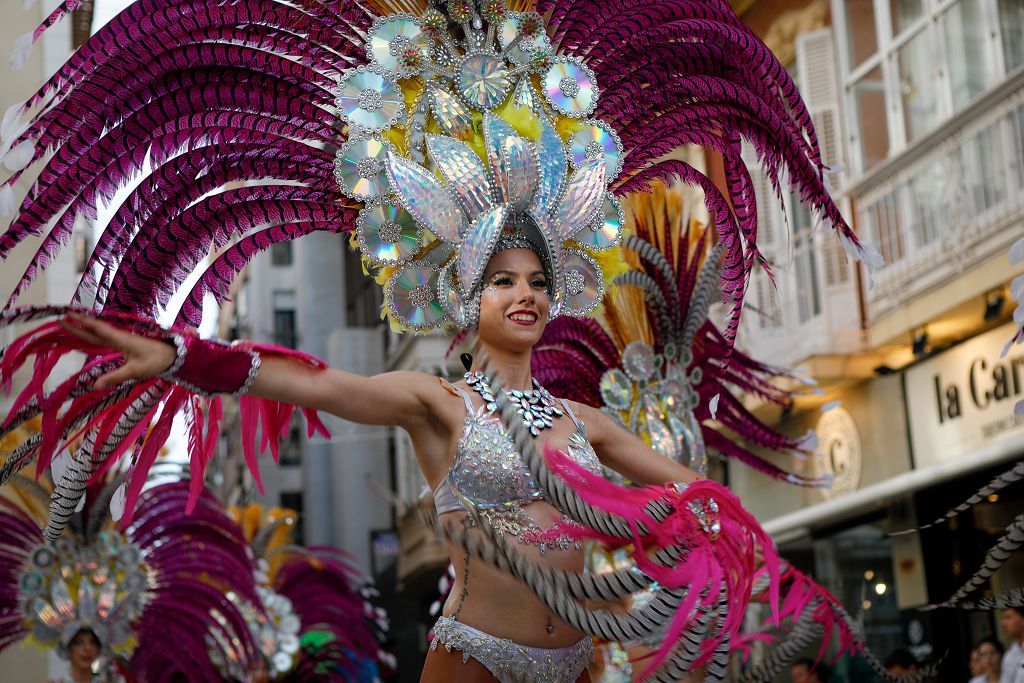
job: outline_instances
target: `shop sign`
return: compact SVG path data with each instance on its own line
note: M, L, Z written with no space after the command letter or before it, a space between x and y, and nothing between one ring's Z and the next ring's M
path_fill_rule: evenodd
M832 481L830 487L821 489L822 495L827 499L837 497L857 490L860 486L862 467L862 447L858 428L851 414L841 407L835 407L823 413L815 428L820 443L813 461L815 476Z
M907 399L911 436L916 466L921 467L958 458L983 446L1024 435L1024 416L1014 416L1013 411L1015 403L1024 398L1024 346L1011 346L1006 356L1001 356L1016 327L1009 324L980 335L907 370L906 375Z

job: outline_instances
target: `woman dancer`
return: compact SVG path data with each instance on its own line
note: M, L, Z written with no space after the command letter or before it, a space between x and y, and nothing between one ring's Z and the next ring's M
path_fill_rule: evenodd
M399 426L410 435L421 470L435 493L439 515L465 523L469 516L459 496L476 496L495 526L517 537L534 560L577 573L583 569L583 554L576 541L551 529L563 516L531 480L497 418L488 412L477 368L466 374L468 379L450 386L425 373L401 372L365 377L334 369L316 369L288 358L263 357L248 394L324 411L356 423ZM543 332L550 310L550 276L535 250L499 242L483 276L477 337L479 346L509 391L534 392L539 406L552 416L537 437L538 446L567 451L580 463L596 472L600 463L638 483L659 485L695 480L693 471L660 455L595 408L554 398L533 384L529 355ZM552 680L577 680L591 659L591 638L557 618L526 585L448 543L457 571L456 582L435 633L443 646L430 651L422 676L428 681L481 680L516 671L531 671L523 680L543 680L545 662L553 661ZM124 331L97 319L71 314L62 327L93 346L116 349L124 354L125 364L97 380L97 388L158 377L177 360L174 346ZM529 658L504 658L523 649Z
M126 507L128 517L173 415L183 410L193 427L193 480L200 479L214 442L201 434L220 419L216 398L207 410L199 394L242 393L242 428L274 446L288 422L288 403L303 406L315 429L317 408L368 424L393 424L407 429L437 502L460 576L424 675L431 680L456 676L575 681L589 658L589 632L613 641L667 629L658 658L666 680L714 655L714 669L721 672L751 590L755 538L766 538L729 493L662 458L593 409L555 399L531 380L530 351L550 316L587 316L600 302L606 281L622 264L615 251L625 225L617 196L644 190L651 180L673 176L702 188L722 247L722 292L732 307L723 342L732 346L748 273L759 261L752 185L740 158L740 138L751 140L774 183L782 170L855 255L866 256L824 189L824 169L807 112L783 68L722 2L514 2L514 12L498 0L394 3L347 4L320 1L211 3L140 0L93 37L47 85L4 119L5 164L19 170L56 148L0 245L0 256L57 219L21 282L26 285L65 239L71 225L148 162L154 171L121 206L95 249L76 297L106 321L73 315L65 326L47 325L14 342L0 364L0 382L34 356L36 375L16 403L12 425L39 412L52 415L44 438L11 459L14 470L36 455L44 468L56 446L82 432L83 452L55 490L46 536L54 539L93 472L132 452ZM199 322L204 291L223 299L232 278L257 251L316 230L353 233L366 261L380 269L388 315L404 330L426 331L448 326L476 331L482 353L465 382L450 387L429 376L402 374L365 378L329 369L303 354L252 344L231 347L199 339L186 328ZM578 576L580 540L590 536L630 545L643 571L594 580ZM619 618L583 608L580 599L617 598L652 581L667 588L651 606ZM151 319L213 245L226 247L199 279L167 334ZM671 151L681 144L701 144L721 154L729 181L726 194ZM57 359L72 349L90 357L82 371L47 395L41 389ZM604 485L597 472L599 461L640 483L674 487L628 490ZM6 322L28 321L63 310L10 311ZM542 448L559 478L546 471L537 450ZM46 22L50 26L75 4L67 3ZM480 525L467 534L455 520Z

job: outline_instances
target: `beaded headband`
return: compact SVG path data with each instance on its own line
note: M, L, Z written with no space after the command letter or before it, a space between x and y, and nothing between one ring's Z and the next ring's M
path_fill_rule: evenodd
M348 127L349 139L337 152L334 175L343 193L366 204L358 216L356 238L365 260L383 270L386 312L404 328L423 332L450 324L465 328L477 324L480 281L490 256L510 245L505 226L515 226L520 246L536 251L551 276L551 315L587 316L600 302L606 276L593 254L618 247L624 223L621 206L606 188L621 170L622 145L609 125L587 118L597 105L598 89L593 72L577 58L554 55L539 13L507 12L503 2L492 0L477 5L466 0L450 0L443 10L429 9L421 16L400 14L380 17L366 33L365 49L371 63L350 70L340 79L336 99L339 116Z

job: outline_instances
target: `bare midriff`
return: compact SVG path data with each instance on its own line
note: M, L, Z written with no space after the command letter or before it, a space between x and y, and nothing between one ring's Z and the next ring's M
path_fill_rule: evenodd
M456 575L455 583L443 609L443 614L491 635L531 647L556 648L574 645L585 635L557 617L526 584L479 558L469 557L468 564L466 551L448 541L447 547ZM548 547L542 554L538 546L519 542L513 537L507 536L519 551L536 563L571 572L581 572L584 566L583 551L571 546L566 550ZM547 529L562 518L561 513L547 501L535 501L522 508L540 527ZM441 516L440 522L461 524L468 513L454 510ZM470 534L484 534L479 528L469 529Z

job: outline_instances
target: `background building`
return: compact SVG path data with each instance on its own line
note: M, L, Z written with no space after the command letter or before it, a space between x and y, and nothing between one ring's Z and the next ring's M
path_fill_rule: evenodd
M7 67L8 52L18 38L38 26L57 5L56 0L48 0L23 10L20 2L8 7L0 31L0 45L4 46L0 66L3 72L0 93L0 110L4 111L23 100L66 61L74 45L80 44L89 34L91 12L83 12L75 22L66 22L45 33L35 45L22 69L10 71ZM21 295L20 302L27 305L32 304L59 303L68 301L81 275L91 247L89 226L82 224L74 233L71 245L57 256L56 263L40 274L32 286ZM0 652L0 671L4 671L3 678L14 683L32 683L58 677L68 672L67 666L55 654L29 647L13 647ZM23 268L0 266L0 295L5 303L17 284ZM10 263L25 264L38 247L41 240L28 240L15 249L10 258ZM0 329L0 347L5 346L21 332L22 328L7 327ZM16 193L25 193L35 176L28 172L15 186ZM6 415L12 398L0 394L0 416Z
M1022 270L1008 266L1007 249L1024 230L1024 2L1009 0L816 0L807 2L733 2L742 19L763 37L795 76L812 113L835 191L856 231L879 249L888 264L869 278L864 268L845 261L831 236L815 230L812 217L797 209L777 210L763 182L759 202L768 255L778 268L778 293L763 276L752 284L757 313L748 312L740 342L758 358L793 367L818 381L818 387L782 413L760 406L761 414L795 435L816 428L820 441L818 456L805 463L779 462L788 468L836 477L833 489L795 492L746 468L730 468L730 484L775 537L784 555L834 591L853 614L862 614L869 644L878 655L906 646L922 659L949 653L943 672L951 681L966 675L966 656L973 641L996 632L993 613L944 611L920 612L916 608L946 599L978 568L985 552L1013 518L1024 510L1024 495L1009 488L948 525L913 536L887 535L937 518L1024 454L1024 420L1013 417L1013 405L1024 393L1024 352L1017 346L1000 358L1012 330L1008 282ZM1024 562L1016 557L993 578L990 589L1001 592L1024 583ZM841 680L866 680L856 660L838 665Z

